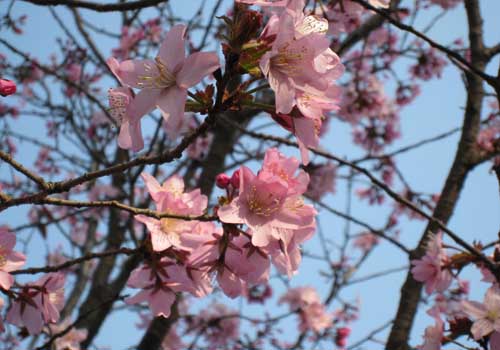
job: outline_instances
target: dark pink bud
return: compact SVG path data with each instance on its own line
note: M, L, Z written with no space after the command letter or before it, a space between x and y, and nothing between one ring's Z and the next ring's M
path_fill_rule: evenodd
M222 189L228 188L227 187L231 181L231 178L227 175L225 173L221 173L216 176L216 186Z
M346 346L347 343L346 338L336 338L335 342L337 346L342 347L342 348Z
M341 338L345 338L349 336L351 332L351 329L348 327L342 327L337 330L337 337Z
M0 95L4 96L4 97L15 93L17 89L16 85L13 81L5 79L0 79Z
M231 185L235 188L239 188L240 180L240 171L238 168L233 174L231 178Z

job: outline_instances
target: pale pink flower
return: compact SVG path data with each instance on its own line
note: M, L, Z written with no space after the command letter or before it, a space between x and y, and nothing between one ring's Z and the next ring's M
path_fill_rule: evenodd
M142 175L151 196L155 202L159 212L184 216L197 216L202 215L206 208L208 200L206 196L202 195L199 189L184 193L184 183L181 177L177 175L172 176L162 186L150 175L144 172ZM162 251L172 246L186 249L182 242L183 236L188 237L193 228L198 222L194 220L186 220L170 218L157 219L143 215L135 215L136 220L145 224L150 232L152 245L155 251Z
M288 188L284 182L274 177L262 179L254 175L248 167L242 166L240 170L240 177L239 196L226 205L219 208L218 214L222 222L240 224L245 223L252 231L252 244L258 247L266 246L273 240L280 240L282 236L280 230L285 229L297 230L313 223L316 212L312 206L304 204L303 199L298 195L287 196Z
M71 328L71 330L60 337L56 338L54 342L55 350L81 350L80 343L84 341L87 337L87 330L81 329ZM52 334L57 334L61 332L66 330L71 324L71 320L68 318L56 325L50 325L49 327Z
M118 57L124 59L129 56L129 51L134 48L140 40L145 37L143 29L137 29L135 30L125 25L122 29L119 48L113 49L112 52L113 56Z
M259 178L264 179L270 179L274 177L284 182L288 188L287 195L302 194L306 191L309 181L309 176L305 171L301 170L298 171L297 175L295 174L299 168L299 161L293 157L285 157L277 148L271 148L266 151L261 171L259 173Z
M64 288L65 278L63 273L50 273L45 275L35 282L24 286L19 298L14 301L7 314L6 321L20 327L25 326L30 334L37 334L41 332L44 324L49 323L56 323L59 319L59 311L64 307Z
M462 301L463 310L467 315L475 320L471 328L471 332L475 340L478 340L494 332L500 332L500 290L496 287L490 287L485 294L484 302L480 303L475 301Z
M309 86L321 91L326 90L328 84L325 76L316 70L315 59L329 48L329 42L324 35L318 33L314 33L304 36L299 39L295 40L295 17L293 11L287 10L280 16L278 33L271 50L261 58L260 65L261 70L268 79L271 87L274 91L276 96L276 112L285 114L290 113L295 104L296 90L297 86Z
M429 326L425 329L424 336L424 344L417 346L417 349L422 350L441 350L442 341L444 334L444 324L440 317L438 308L433 308L427 312L432 316L433 316L436 322L434 326Z
M203 329L208 326L209 327L208 331L203 332L207 341L210 345L209 349L214 350L222 348L231 341L238 340L239 338L239 331L240 323L237 311L229 309L226 305L216 303L214 304L210 304L206 309L202 310L195 322Z
M124 300L128 304L133 304L147 302L153 314L157 316L169 317L171 308L176 298L175 292L190 292L198 296L203 296L199 291L187 273L185 267L177 264L168 258L163 258L152 267L148 265L143 265L135 269L130 276L127 285L133 288L143 289L134 296Z
M448 269L443 269L443 264L447 262L448 258L442 246L442 233L431 236L428 243L426 253L421 259L410 261L414 266L411 271L415 280L425 283L425 288L427 293L430 294L435 290L439 292L442 292L448 288L452 281L452 275Z
M13 251L13 249L16 243L16 237L14 233L9 232L7 227L1 225L0 230L0 287L7 290L10 289L14 281L14 277L8 273L15 270L16 270L23 266L27 258L21 253Z
M175 25L167 34L160 48L158 55L154 60L129 60L119 63L113 58L108 59L108 65L113 72L124 85L142 90L130 103L127 110L131 124L139 123L140 119L156 107L160 109L165 120L172 119L172 124L178 124L178 120L183 118L187 93L187 88L198 84L204 77L217 69L220 65L217 55L213 53L197 52L185 58L185 37L186 25Z
M182 341L181 337L178 334L174 324L170 329L167 334L164 338L161 345L161 350L175 350L182 349L186 348L186 346Z
M336 168L333 163L329 162L329 163L317 165L310 165L306 168L308 173L310 177L310 180L306 194L310 198L317 201L329 193L335 193L335 188Z
M373 246L375 246L379 241L379 237L372 233L368 232L363 232L365 233L360 234L354 241L353 245L364 253L365 253L371 250Z
M291 311L299 311L300 323L299 328L301 331L312 330L315 332L320 332L325 329L331 327L333 322L333 316L331 313L327 313L325 306L321 301L316 291L310 287L300 287L289 289L287 293L280 299L279 303L288 303Z
M140 122L133 122L127 112L127 109L133 99L133 98L130 88L124 87L116 87L108 90L109 106L110 104L109 114L115 121L120 128L120 131L118 139L118 145L124 149L131 149L135 152L141 150L144 146L144 144Z

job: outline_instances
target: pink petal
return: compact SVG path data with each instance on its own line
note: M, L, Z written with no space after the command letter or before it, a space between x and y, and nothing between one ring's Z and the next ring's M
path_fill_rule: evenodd
M164 64L166 64L168 70L173 73L177 72L181 66L185 58L185 42L184 35L185 37L186 25L176 25L170 29L161 45L158 56L160 57Z
M480 320L476 320L471 328L471 332L475 340L478 340L487 335L493 331L494 331L493 323L490 321L486 319L478 319Z
M13 284L14 282L14 277L8 273L0 270L0 287L2 287L4 289L9 290Z
M490 349L493 350L500 350L500 332L496 331L497 332L492 333L490 337Z
M175 300L175 294L168 291L160 290L155 293L151 295L150 306L152 311L155 316L169 317L170 313L171 307Z
M159 75L155 60L147 59L149 60L127 60L120 63L118 68L115 68L115 73L123 84L135 88L143 88L143 84L148 82L143 77L150 77Z
M158 107L160 108L163 117L166 122L165 126L167 130L165 130L171 139L175 139L178 135L174 135L177 129L172 129L168 127L172 125L177 125L184 116L185 106L187 95L187 91L183 89L174 86L164 90L157 100Z
M157 101L160 96L162 90L154 89L143 89L130 103L127 108L128 120L132 123L138 123L143 116L149 113L154 109L157 104Z
M10 272L16 270L20 268L24 265L26 260L26 256L23 254L19 252L11 251L6 257L7 261L6 262L2 267L1 269L5 271Z
M486 316L487 315L487 311L486 307L482 304L478 302L474 301L462 301L462 304L463 310L468 316L473 318L476 319L480 319Z
M219 59L216 53L206 52L198 52L189 56L185 61L182 68L178 74L176 79L178 86L186 89L199 83L205 76L210 74L220 67Z
M125 149L130 149L135 152L141 151L144 147L144 141L142 135L141 125L140 122L132 124L128 122L125 122L121 124L118 140L118 144L120 148Z

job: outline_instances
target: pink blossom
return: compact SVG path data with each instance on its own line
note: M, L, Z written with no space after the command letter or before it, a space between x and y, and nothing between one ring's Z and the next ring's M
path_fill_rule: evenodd
M177 264L168 258L163 258L152 267L148 265L144 265L137 268L130 275L127 285L133 288L143 289L134 296L125 300L127 304L134 304L146 302L155 316L169 317L171 307L176 298L175 292L190 292L198 296L202 296L187 273L185 267Z
M475 340L478 340L494 332L500 332L500 290L496 287L490 287L485 294L484 302L480 303L475 301L462 301L463 310L467 315L475 320L471 328L471 332Z
M206 208L207 204L207 197L201 194L199 189L184 193L184 182L180 176L175 175L170 178L161 185L149 174L143 172L142 176L151 196L155 202L158 212L183 216L197 216L202 215ZM136 220L145 224L150 232L152 245L155 251L162 251L173 246L179 248L186 248L182 242L182 236L188 237L190 232L197 223L195 220L186 220L171 218L163 218L159 220L154 218L143 215L135 215Z
M239 333L240 323L238 317L229 317L232 316L237 316L237 312L228 308L226 305L215 303L216 304L211 304L199 314L199 316L195 322L199 324L199 327L209 327L208 331L204 333L207 340L210 345L209 349L212 350L221 349L232 340L236 340L239 339Z
M436 77L440 78L447 61L442 58L438 56L437 52L434 48L430 48L429 50L423 51L418 59L417 64L410 67L410 72L412 76L427 81L431 79L436 76Z
M27 258L22 254L18 252L12 251L16 243L16 236L12 233L8 231L7 227L1 225L0 230L0 287L7 290L10 289L13 284L14 280L13 276L8 273L15 270L16 270L23 266Z
M59 311L64 307L64 288L65 278L63 273L50 273L45 275L35 282L24 286L19 298L14 301L7 314L6 320L10 323L14 324L20 327L25 326L30 334L37 334L41 332L42 328L45 323L56 323L59 319Z
M273 44L271 51L264 54L260 62L261 70L268 79L271 87L274 91L276 96L276 112L285 114L290 113L295 104L296 88L298 86L304 87L309 86L322 91L326 90L327 86L326 77L317 71L315 65L315 59L329 48L329 42L324 35L314 33L304 36L299 39L295 40L295 18L292 11L286 10L280 17L278 34Z
M79 329L71 328L69 331L60 337L56 338L54 342L55 350L80 350L80 343L84 341L87 337L87 330L83 329ZM51 334L57 334L61 332L66 330L71 324L71 320L68 318L58 324L49 326Z
M11 95L15 93L17 89L15 82L12 81L7 79L0 79L0 95L4 97Z
M131 149L134 151L139 151L144 147L144 143L142 135L141 126L139 122L134 122L130 119L130 115L127 113L127 109L133 99L131 89L124 87L116 87L108 90L109 105L110 105L109 113L120 128L120 131L118 139L118 145L124 149Z
M438 308L433 308L427 312L432 316L433 316L436 322L434 326L429 326L425 329L424 338L424 343L416 348L422 350L441 350L442 341L444 334L444 326L443 322L440 317Z
M354 241L354 246L359 249L364 253L365 253L371 250L373 246L375 246L379 241L379 237L374 234L369 232L367 232L360 234Z
M289 304L291 311L299 310L300 321L300 325L299 327L301 331L312 330L315 332L319 332L331 326L333 321L333 317L332 314L326 312L325 307L322 303L316 291L310 287L300 287L289 289L287 293L281 298L279 302Z
M141 89L138 95L131 101L127 110L130 123L137 124L143 116L151 111L157 106L161 111L166 122L171 118L171 123L176 124L183 118L187 93L187 88L196 85L207 75L220 67L216 53L197 52L185 58L185 37L186 25L175 25L167 34L160 48L158 56L153 60L129 60L119 63L113 58L108 59L109 67L121 82L129 87Z
M427 293L430 294L435 290L439 292L442 292L448 288L452 281L452 276L448 269L443 269L443 264L447 262L448 258L442 246L442 233L431 236L428 243L426 254L420 259L410 261L414 266L411 271L415 280L425 283L425 288Z
M324 196L329 193L335 193L336 166L330 162L325 164L315 165L309 165L306 169L310 177L310 180L306 194L309 197L314 200L318 201Z
M277 176L261 178L254 175L248 167L242 166L240 170L240 177L239 196L226 205L222 206L217 212L222 222L240 224L245 223L252 231L252 244L258 247L266 246L273 240L278 240L282 239L281 229L297 230L313 223L316 212L311 206L304 204L303 199L297 195L287 196L288 186Z
M113 49L112 52L113 56L125 59L129 55L129 51L133 49L137 44L140 40L144 38L144 30L140 29L134 30L127 26L124 26L122 29L119 48Z

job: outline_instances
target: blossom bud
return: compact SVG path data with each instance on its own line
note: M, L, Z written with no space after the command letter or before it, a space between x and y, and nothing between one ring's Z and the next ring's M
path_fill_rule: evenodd
M352 330L348 327L342 327L337 330L337 337L344 338L348 337L350 335L351 331Z
M227 187L231 181L231 178L227 175L225 173L221 173L216 176L216 186L222 189L228 188Z
M231 181L231 185L235 188L239 188L240 180L240 171L238 168L233 174L230 181Z
M0 79L0 95L4 97L15 93L17 89L16 86L16 85L13 81L5 79Z

